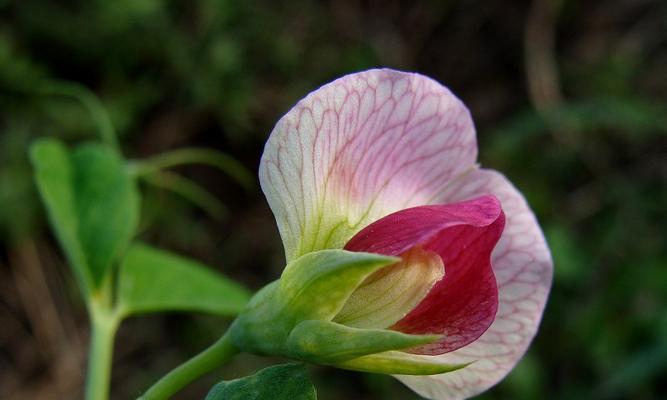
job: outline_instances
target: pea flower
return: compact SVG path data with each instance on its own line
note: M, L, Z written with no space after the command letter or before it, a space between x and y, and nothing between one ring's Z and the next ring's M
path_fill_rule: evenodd
M234 341L240 349L261 354L279 355L342 368L392 374L420 395L432 399L456 399L474 396L499 382L521 358L536 333L552 281L552 260L539 225L523 197L501 173L478 167L475 129L467 108L448 89L422 75L382 69L347 75L307 95L279 121L267 141L260 167L260 183L277 221L288 263L280 279L259 292L231 328Z

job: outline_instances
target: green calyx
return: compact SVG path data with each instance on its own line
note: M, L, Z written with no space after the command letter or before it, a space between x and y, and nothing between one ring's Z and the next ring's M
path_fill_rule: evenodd
M364 356L340 363L336 367L357 371L379 373L405 375L432 375L445 373L455 371L464 368L472 363L456 364L449 364L438 361L436 357L423 355L412 354L399 351L387 351L381 353L373 354Z
M451 371L462 366L435 364L432 357L411 355L400 351L435 342L440 339L440 335L412 335L386 329L364 329L349 327L332 321L352 294L367 277L379 270L397 262L398 258L369 253L351 252L343 250L323 250L305 255L288 264L280 279L266 286L254 296L232 326L230 332L233 342L241 350L257 354L282 356L308 362L364 371L393 373L384 360L388 356L396 362L398 373L411 374L431 374ZM398 357L405 354L405 358Z
M440 335L412 335L384 329L363 329L353 328L332 322L317 320L310 320L299 323L291 332L287 341L288 348L302 360L307 361L330 364L335 364L363 356L391 350L406 349L428 344L440 339Z

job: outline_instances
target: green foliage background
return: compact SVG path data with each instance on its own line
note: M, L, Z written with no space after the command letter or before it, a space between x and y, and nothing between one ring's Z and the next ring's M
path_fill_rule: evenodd
M86 338L85 313L72 278L49 230L30 175L27 146L36 137L55 136L73 144L94 138L100 122L93 93L109 112L125 154L141 158L182 146L204 146L227 152L256 172L263 143L276 120L307 92L345 73L381 65L424 73L446 84L469 106L477 125L481 164L503 171L526 195L542 223L556 262L554 285L541 330L525 359L507 379L481 399L658 399L667 389L667 102L667 4L656 0L584 2L570 0L522 2L490 1L268 1L201 0L188 2L156 0L1 0L0 9L0 327L0 399L80 397ZM172 194L145 186L141 240L202 260L254 289L277 277L284 261L275 223L259 190L247 192L232 179L206 167L189 167L178 170L213 192L229 208L217 220ZM112 393L118 399L132 398L159 376L206 345L225 329L226 322L214 317L166 315L128 322L118 337ZM417 397L389 377L311 368L321 399L411 399ZM245 355L219 374L189 389L182 398L202 398L214 381L242 376L267 364L267 360Z

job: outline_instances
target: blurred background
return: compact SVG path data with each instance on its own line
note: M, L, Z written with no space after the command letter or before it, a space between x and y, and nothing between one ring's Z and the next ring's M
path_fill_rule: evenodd
M81 399L88 330L85 310L71 274L48 227L31 178L26 149L34 138L51 135L72 143L95 139L100 104L107 111L128 158L141 158L184 146L201 146L227 152L256 174L264 142L277 119L309 91L343 74L378 66L417 71L448 85L470 108L478 130L481 164L504 172L524 192L543 226L556 263L554 285L539 334L525 358L507 379L480 399L660 399L667 388L667 2L655 0L615 0L588 2L570 0L502 1L373 1L95 0L0 0L0 399ZM225 173L194 165L177 171L212 191L223 207L215 218L175 194L149 186L143 187L142 240L201 260L255 290L279 276L284 261L276 225L259 189L247 191ZM122 325L117 340L111 396L115 399L132 399L160 376L214 340L230 321L203 315L168 314L131 319ZM321 399L418 399L391 377L321 368L310 369ZM275 361L244 355L228 367L193 385L178 398L202 398L214 381L244 375Z

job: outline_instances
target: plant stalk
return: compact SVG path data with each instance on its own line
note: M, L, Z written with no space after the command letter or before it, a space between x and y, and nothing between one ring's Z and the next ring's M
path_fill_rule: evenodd
M239 349L232 343L229 332L212 345L197 355L170 372L153 385L139 400L163 400L168 398L193 381L228 361L234 356L239 353Z
M85 400L107 400L109 396L110 385L113 354L114 338L119 324L118 318L114 315L94 307L94 311L90 314L92 323L89 349L88 366L85 391Z
M99 98L89 89L85 86L75 82L61 81L49 81L38 87L40 92L47 95L58 95L70 97L80 102L83 107L87 109L94 123L103 142L111 146L115 149L119 148L117 137L110 117L106 109Z
M216 168L228 174L247 189L254 189L254 180L253 176L243 165L233 158L223 153L207 149L197 148L183 148L154 156L145 160L135 162L136 173L139 175L148 175L158 171L186 164L190 164L194 163L208 165Z

